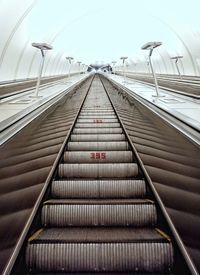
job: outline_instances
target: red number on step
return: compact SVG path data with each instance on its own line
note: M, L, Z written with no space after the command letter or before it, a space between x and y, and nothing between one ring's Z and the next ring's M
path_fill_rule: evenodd
M106 159L106 153L101 153L101 159Z
M96 153L96 159L100 159L101 158L101 154L100 153Z
M93 122L96 123L102 123L102 120L100 119L94 119Z
M95 153L90 153L90 157L91 159L95 159Z
M94 152L90 153L90 158L93 159L106 159L106 153L101 152L97 152L93 153Z

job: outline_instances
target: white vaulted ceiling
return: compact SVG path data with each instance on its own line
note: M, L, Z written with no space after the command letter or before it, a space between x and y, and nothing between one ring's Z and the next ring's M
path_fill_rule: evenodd
M39 52L31 46L31 42L45 42L51 44L54 49L47 54L44 71L45 76L65 73L67 64L65 57L70 55L86 64L95 63L108 63L114 60L119 61L120 56L125 55L129 57L129 70L146 71L146 53L140 50L141 46L146 42L155 40L164 42L154 55L154 62L157 71L161 73L175 73L175 68L170 56L179 54L184 56L180 63L183 74L200 75L200 21L199 16L200 4L198 0L183 1L177 0L137 0L103 0L99 1L94 0L0 0L0 82L35 77L38 72L38 63L41 57ZM74 64L73 71L79 70Z

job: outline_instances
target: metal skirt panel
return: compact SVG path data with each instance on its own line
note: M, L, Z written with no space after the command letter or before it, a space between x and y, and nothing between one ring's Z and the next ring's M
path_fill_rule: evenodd
M27 266L33 271L43 271L50 272L54 271L63 272L116 272L122 271L153 272L167 272L173 267L173 249L171 243L94 243L49 243L39 244L35 244L29 244L26 253L26 258Z
M107 180L101 181L102 180L97 181L93 180L87 181L88 180L82 181L73 181L53 181L51 191L53 197L56 198L139 198L137 197L143 198L146 193L146 188L145 181L141 180L111 180L105 181Z
M106 164L102 163L98 164L87 164L83 163L85 164L60 164L58 169L58 173L61 178L105 178L125 178L136 177L138 174L138 165L135 163L110 163Z

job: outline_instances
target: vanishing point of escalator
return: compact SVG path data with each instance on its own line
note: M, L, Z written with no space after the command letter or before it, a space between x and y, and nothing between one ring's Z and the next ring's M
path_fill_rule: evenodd
M61 273L67 274L76 273L105 273L109 272L113 274L120 273L143 273L160 274L173 273L174 251L170 238L159 228L156 204L148 195L148 188L122 127L113 107L98 77L95 77L71 134L64 153L62 161L59 165L55 179L51 182L50 195L43 205L41 213L41 227L29 238L26 250L26 260L27 270L32 274Z

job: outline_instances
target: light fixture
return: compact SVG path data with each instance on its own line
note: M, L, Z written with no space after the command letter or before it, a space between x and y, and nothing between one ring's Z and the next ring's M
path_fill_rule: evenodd
M81 61L77 61L77 63L79 66L79 75L80 73L80 66L82 62Z
M125 60L129 58L125 56L123 56L119 58L122 60L123 68L124 84L125 82Z
M71 70L72 64L72 63L74 59L75 58L69 56L65 58L68 60L69 64L68 77L69 79L70 77Z
M143 50L151 50L157 47L162 45L162 42L149 42L145 44L140 48Z
M115 74L114 68L117 62L118 61L113 61L111 62L113 65L113 73Z
M151 59L152 54L154 49L157 48L157 47L162 45L162 42L149 42L145 44L140 48L143 50L149 50L149 62L151 69L154 79L155 84L156 96L157 97L161 97L161 95L159 95L158 90L158 85L156 75L154 71L153 65Z
M31 97L39 98L38 97L40 96L38 96L40 84L42 73L44 65L45 57L45 51L50 50L54 49L53 48L52 46L46 43L32 43L32 46L40 50L41 51L42 59L41 64L39 70L39 75L37 81L35 95Z
M176 61L175 62L175 63L178 74L181 79L182 79L182 78L178 65L178 60L184 57L179 55L178 56L174 56L170 58Z

